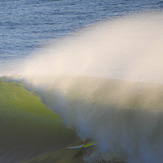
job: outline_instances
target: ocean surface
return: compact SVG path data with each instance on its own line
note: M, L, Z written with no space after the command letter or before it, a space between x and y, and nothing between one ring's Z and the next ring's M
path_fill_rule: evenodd
M0 66L2 69L4 65L7 66L6 62L12 64L16 58L24 58L28 56L32 52L40 47L45 45L51 39L56 39L62 37L64 37L81 28L88 26L93 23L104 20L110 19L124 15L128 15L132 13L137 12L151 10L162 10L163 5L161 0L142 0L144 1L139 0L135 1L135 0L128 1L124 0L120 0L96 1L92 0L88 1L82 0L83 1L74 0L70 1L62 0L29 0L31 1L21 0L22 1L14 0L13 1L7 0L5 1L1 0L0 3Z
M96 163L104 162L109 163L163 163L162 153L163 149L163 103L162 99L163 95L163 45L163 1L159 0L102 0L98 1L92 0L20 0L0 0L0 163L75 163L77 162ZM81 144L86 141L91 142L96 142L96 146L73 150L67 149L67 147L76 146Z

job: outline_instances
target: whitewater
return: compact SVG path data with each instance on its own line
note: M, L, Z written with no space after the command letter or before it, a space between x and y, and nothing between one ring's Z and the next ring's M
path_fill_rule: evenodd
M16 64L13 69L4 71L2 76L7 77L9 81L14 81L23 83L28 91L33 91L38 94L45 105L60 116L68 128L73 128L80 139L84 141L90 139L97 142L96 148L84 155L83 162L98 162L102 161L109 162L113 161L108 154L115 155L122 160L121 162L134 163L162 163L163 139L163 78L163 36L162 32L163 26L163 12L145 12L121 17L110 20L94 24L78 31L65 38L54 41L32 54L27 58Z

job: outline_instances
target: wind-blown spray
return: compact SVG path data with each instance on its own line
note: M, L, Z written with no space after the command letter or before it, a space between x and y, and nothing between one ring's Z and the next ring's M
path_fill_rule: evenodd
M127 17L117 18L116 20L108 21L97 24L78 32L67 38L61 40L57 43L52 44L42 49L34 55L29 58L18 72L20 78L26 81L27 86L33 89L41 95L43 102L60 115L69 127L75 127L79 136L84 139L90 138L97 141L100 152L107 152L119 154L126 158L129 163L154 163L152 162L163 163L162 153L163 149L163 87L161 83L163 82L163 37L162 33L163 25L163 13L153 13L140 14Z

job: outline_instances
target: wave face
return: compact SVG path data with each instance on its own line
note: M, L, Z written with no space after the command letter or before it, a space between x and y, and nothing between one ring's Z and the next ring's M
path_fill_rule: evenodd
M21 69L11 72L12 77L21 80L25 83L27 89L31 89L40 94L42 101L50 108L60 115L68 127L75 127L79 136L83 139L94 139L98 144L98 150L102 153L99 157L93 153L83 159L87 162L100 159L103 160L102 154L106 153L114 153L123 157L129 163L151 163L155 162L159 163L163 162L162 154L163 148L163 104L162 100L163 94L163 85L162 87L163 77L162 73L163 67L163 49L162 45L163 39L162 33L163 25L163 12L147 13L135 15L128 17L119 18L110 22L104 22L83 30L69 37L42 49L36 54L31 56L24 64Z
M75 137L74 131L67 129L58 115L51 111L47 109L45 105L41 101L38 95L31 91L27 91L21 83L14 82L1 78L0 81L0 163L16 163L28 160L40 154L45 153L59 149L67 145L72 142Z

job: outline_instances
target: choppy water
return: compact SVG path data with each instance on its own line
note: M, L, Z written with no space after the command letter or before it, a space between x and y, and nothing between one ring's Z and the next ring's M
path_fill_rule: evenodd
M0 76L6 76L0 80L0 163L17 163L25 161L46 163L55 162L75 163L76 162L98 162L103 161L107 162L119 160L119 163L125 162L132 163L162 163L163 139L163 105L162 101L163 93L163 77L162 73L163 69L162 47L163 39L162 35L163 19L163 14L162 10L163 4L162 0L139 0L91 1L41 0L4 1L0 0ZM86 151L85 156L77 151L66 150L67 146L77 145L81 142L78 137L83 140L88 139L92 139L97 142L97 148ZM84 27L90 27L80 31Z

